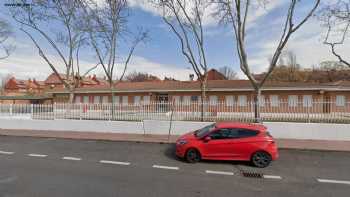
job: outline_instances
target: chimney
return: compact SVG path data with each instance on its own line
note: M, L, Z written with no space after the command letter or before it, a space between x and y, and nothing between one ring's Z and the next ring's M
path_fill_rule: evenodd
M194 74L190 74L189 77L190 81L193 81L194 79Z

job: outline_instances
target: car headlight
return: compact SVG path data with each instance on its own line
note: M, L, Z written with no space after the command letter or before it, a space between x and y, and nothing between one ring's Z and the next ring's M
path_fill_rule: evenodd
M177 140L177 145L183 145L187 144L187 140L182 139L178 141Z

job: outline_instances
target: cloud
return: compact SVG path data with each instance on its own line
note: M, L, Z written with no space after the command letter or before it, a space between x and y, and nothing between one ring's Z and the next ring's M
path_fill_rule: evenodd
M161 16L163 11L161 11L163 10L158 8L148 0L127 0L130 6L134 8L138 8L142 10L150 13L156 16ZM204 26L212 26L216 25L218 21L217 20L214 15L217 10L217 5L215 4L210 4L205 7L205 11L202 20ZM191 13L191 9L195 7L192 0L182 0L180 1L186 2L187 13Z
M4 76L8 74L14 75L18 78L22 79L35 78L39 80L44 80L52 71L45 61L39 56L37 50L31 45L25 42L23 42L17 46L16 52L6 59L0 61L0 76ZM141 56L134 56L131 61L127 70L127 73L135 71L140 72L144 72L152 74L157 76L161 78L167 77L171 77L182 80L187 80L190 73L192 73L192 69L187 69L183 67L175 65L171 65L154 62ZM52 63L58 67L59 72L64 73L65 68L61 60L56 56L49 54L48 57ZM81 73L83 73L97 63L85 60L80 60L81 69ZM95 70L90 74L104 74L101 67ZM121 72L123 68L118 65L117 71Z
M188 80L189 78L189 74L193 74L193 73L192 69L183 67L180 67L176 65L171 65L163 64L155 62L152 61L143 57L138 56L134 56L127 70L127 74L128 73L136 71L139 72L143 72L158 76L158 77L162 79L165 77L171 77L180 80ZM120 71L119 74L120 76Z

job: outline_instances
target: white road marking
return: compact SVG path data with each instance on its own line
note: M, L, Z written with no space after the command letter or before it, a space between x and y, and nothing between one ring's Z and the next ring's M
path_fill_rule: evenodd
M156 168L162 169L175 170L179 170L179 167L164 166L160 165L154 165L151 167Z
M0 154L10 155L14 154L14 152L0 151Z
M345 184L350 185L350 181L337 180L323 179L317 179L318 182L325 183L330 183L341 184Z
M33 157L39 157L44 158L42 157L47 157L47 155L39 154L28 154L28 156Z
M100 163L107 164L123 165L130 165L130 163L128 162L123 162L115 161L101 160Z
M282 177L281 176L269 175L263 175L263 178L268 179L282 179Z
M81 159L82 158L72 157L62 157L62 159L67 160L80 161Z
M206 171L207 174L211 174L226 175L231 175L231 176L235 174L232 172L219 171L215 171L207 170Z

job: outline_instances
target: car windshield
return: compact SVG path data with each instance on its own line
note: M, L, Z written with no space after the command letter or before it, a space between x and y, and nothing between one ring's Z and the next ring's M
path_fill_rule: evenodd
M215 128L215 124L210 124L212 125L209 125L203 128L196 131L195 134L196 137L201 138L208 134L210 132Z

